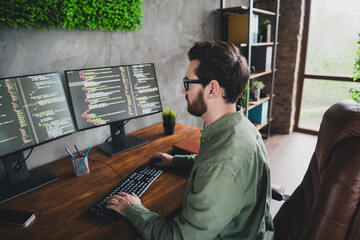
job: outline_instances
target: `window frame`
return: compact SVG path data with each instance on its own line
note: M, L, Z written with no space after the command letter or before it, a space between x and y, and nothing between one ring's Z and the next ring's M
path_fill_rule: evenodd
M306 74L305 72L307 53L308 44L309 30L311 10L311 0L305 0L305 8L304 25L303 36L301 46L301 54L299 67L298 80L298 84L296 98L295 122L294 127L294 131L315 135L318 135L318 131L313 130L299 127L300 115L301 105L303 92L303 88L305 79L324 80L328 80L344 82L353 82L353 79L350 77L346 77L330 75L324 75Z

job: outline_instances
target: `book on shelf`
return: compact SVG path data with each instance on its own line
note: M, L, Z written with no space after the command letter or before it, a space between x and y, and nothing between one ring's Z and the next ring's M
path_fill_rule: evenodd
M266 72L271 71L272 52L273 48L272 46L255 46L257 47L252 47L252 55L251 60L252 58L251 65L255 67L255 72Z
M239 14L237 15L230 15L228 18L228 40L233 43L235 44L248 43L249 32L252 34L252 38L253 42L251 43L257 43L258 39L258 33L259 15L253 14L252 25L251 29L249 30L249 14Z

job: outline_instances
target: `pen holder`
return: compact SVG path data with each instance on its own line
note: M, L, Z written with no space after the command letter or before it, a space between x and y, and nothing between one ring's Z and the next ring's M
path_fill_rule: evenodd
M88 156L80 158L72 159L73 166L73 170L75 175L78 176L89 173L88 158ZM82 155L84 156L83 152Z

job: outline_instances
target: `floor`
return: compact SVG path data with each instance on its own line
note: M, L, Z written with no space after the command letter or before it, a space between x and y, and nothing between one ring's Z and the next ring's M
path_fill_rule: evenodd
M286 194L291 195L291 194L301 182L305 173L316 146L317 136L294 132L293 133L286 135L279 134L271 135L269 139L264 140L268 153L271 172L272 184L283 186ZM280 202L273 200L271 204L271 213L274 217L283 202Z

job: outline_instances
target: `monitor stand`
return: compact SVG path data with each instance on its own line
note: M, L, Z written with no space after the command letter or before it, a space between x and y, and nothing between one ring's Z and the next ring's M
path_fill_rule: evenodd
M98 146L98 150L99 149L107 155L109 156L113 156L119 154L123 152L137 147L148 143L145 140L138 138L134 136L126 136L125 132L124 123L123 121L115 123L111 124L110 125L110 126L112 142L102 144Z
M5 171L8 179L3 179L0 183L0 204L21 195L58 180L59 179L43 167L39 167L29 171L25 162L22 163L20 169L16 170L15 166L18 160L22 161L24 159L23 152L19 152L7 156L2 158Z

